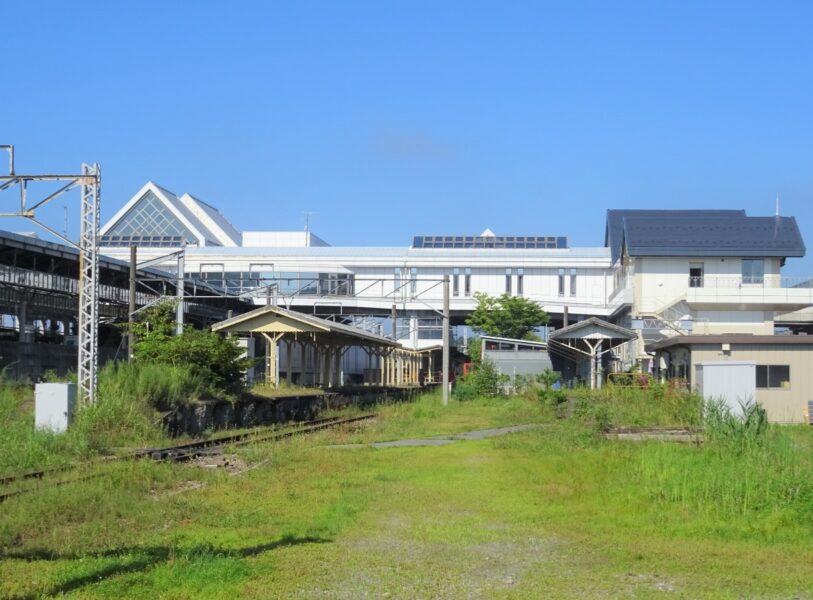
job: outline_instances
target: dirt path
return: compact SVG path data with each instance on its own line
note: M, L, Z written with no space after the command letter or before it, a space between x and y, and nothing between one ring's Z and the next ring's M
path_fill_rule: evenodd
M523 431L542 426L539 424L523 424L513 426L480 430L474 431L423 438L405 439L365 444L345 444L328 446L331 448L359 448L370 447L379 448L402 447L435 446L439 446L451 444L463 440L479 440Z

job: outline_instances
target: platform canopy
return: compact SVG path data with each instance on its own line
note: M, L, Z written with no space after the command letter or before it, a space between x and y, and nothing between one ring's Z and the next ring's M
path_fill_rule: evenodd
M614 348L637 338L636 331L616 325L595 317L591 317L585 320L552 332L548 336L548 349L577 362L590 359L590 382L591 388L601 387L601 379L598 375L600 357Z
M366 331L362 329L274 306L264 306L238 316L216 323L212 327L213 331L223 333L246 334L256 333L261 334L287 334L292 337L316 338L338 344L373 347L401 347L397 342L389 338Z
M415 385L419 384L421 356L419 352L405 349L395 340L355 327L313 316L269 305L214 324L212 330L219 333L263 337L266 342L266 361L265 376L267 382L278 385L277 362L277 347L280 342L287 344L287 377L291 381L291 344L297 345L303 353L301 364L305 364L304 352L310 347L318 364L316 368L315 383L327 387L342 386L341 358L350 347L360 347L366 352L370 363L375 356L379 360L380 385Z

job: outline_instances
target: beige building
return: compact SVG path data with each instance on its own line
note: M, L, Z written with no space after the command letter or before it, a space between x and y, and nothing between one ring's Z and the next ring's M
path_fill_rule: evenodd
M692 388L697 384L697 365L704 362L739 361L753 361L756 365L756 401L766 410L769 421L779 423L811 423L811 404L813 400L813 336L795 335L765 335L730 334L726 335L685 335L664 339L646 348L655 354L655 365L662 378L685 379Z

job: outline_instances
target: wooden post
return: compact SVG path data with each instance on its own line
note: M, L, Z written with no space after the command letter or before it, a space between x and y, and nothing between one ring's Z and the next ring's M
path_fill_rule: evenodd
M336 346L335 351L335 370L334 387L340 387L343 385L342 376L342 368L343 346Z
M300 373L301 371L300 380L300 385L304 386L307 384L306 377L307 345L304 341L300 341Z
M277 375L277 343L283 334L279 333L271 335L263 332L263 335L266 340L266 385L273 385L274 387L278 387L279 383Z
M289 386L293 384L292 367L292 342L289 338L286 342L286 380Z

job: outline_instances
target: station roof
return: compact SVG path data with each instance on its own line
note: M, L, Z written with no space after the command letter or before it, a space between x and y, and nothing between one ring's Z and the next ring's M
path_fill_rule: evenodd
M610 248L611 254L611 259L613 263L620 257L623 243L624 224L627 219L637 218L642 219L651 219L658 222L668 219L682 220L688 218L722 218L745 217L745 210L707 210L701 209L679 210L647 209L608 209L607 214L605 236L605 246Z
M813 336L799 335L763 335L741 334L715 334L710 335L682 335L671 337L646 346L646 350L650 352L682 346L689 346L709 344L716 345L725 343L730 344L783 345L787 344L800 345L813 345Z
M523 344L541 347L545 347L547 346L546 342L542 341L534 340L528 340L512 338L498 337L496 336L482 335L479 337L483 340L511 343L519 344Z
M390 347L400 347L399 343L389 338L368 332L362 329L274 306L264 306L243 314L214 324L211 329L216 332L233 333L321 334L336 338L351 345L383 346Z
M733 216L729 217L686 217L678 219L663 219L655 217L629 217L624 220L624 241L629 256L732 256L755 257L800 257L805 255L805 248L795 217L761 217Z
M626 341L637 338L637 335L635 331L603 320L596 317L592 317L560 329L555 330L548 335L549 340L562 341L576 339L618 339Z
M449 258L458 261L462 257L471 258L505 259L514 262L519 258L535 259L540 258L556 258L605 260L609 258L609 249L604 247L548 248L529 249L439 248L414 248L403 246L377 246L275 247L225 247L208 246L204 247L187 247L187 256L224 257L259 257L263 256L322 259L378 259Z
M180 196L150 181L143 186L100 230L101 247L129 246L133 242L141 246L170 247L178 246L184 241L201 245L236 246L241 243L241 235L216 208L188 194Z
M79 258L79 250L71 246L41 239L33 236L0 230L0 250L10 249L44 256L78 262ZM99 259L99 265L101 269L129 274L129 262L101 255ZM164 277L169 281L176 282L177 276L154 268L140 268L136 274L140 277Z
M583 360L585 356L591 357L596 355L598 347L606 346L610 349L637 338L637 332L595 317L592 317L552 332L548 336L550 350L556 353L576 361Z

